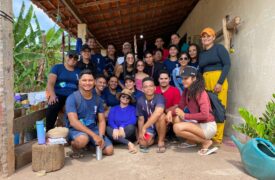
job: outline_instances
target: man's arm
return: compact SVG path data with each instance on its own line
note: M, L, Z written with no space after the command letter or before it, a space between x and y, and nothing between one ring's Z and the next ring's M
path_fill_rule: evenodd
M138 132L140 133L141 132L144 125L144 117L143 116L139 116L138 119Z
M164 108L162 107L156 107L154 112L153 113L144 125L145 130L146 129L150 127L151 125L155 124L155 123L160 117L164 112Z
M98 117L99 125L98 123L99 131L99 135L105 135L106 126L106 122L105 118L104 113L98 113Z
M73 112L70 112L66 115L68 115L68 118L71 126L77 130L83 132L87 134L94 139L96 138L94 137L98 136L91 130L85 126L80 122L78 118L77 113Z

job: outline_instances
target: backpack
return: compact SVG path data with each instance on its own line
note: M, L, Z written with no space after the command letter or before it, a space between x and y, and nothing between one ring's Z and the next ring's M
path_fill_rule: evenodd
M212 109L212 112L211 112L214 116L215 117L215 121L218 123L223 123L226 118L226 112L225 107L224 107L216 94L210 91L207 91L207 93L209 97Z
M82 100L82 96L79 90L78 90L74 92L73 91L74 99L75 97L77 111L79 110ZM96 104L97 108L99 107L100 99L98 95L94 94L92 95L96 97ZM97 117L98 111L97 109L96 115L96 119L95 120L97 125L98 121ZM69 122L69 120L66 124L67 127L70 127Z

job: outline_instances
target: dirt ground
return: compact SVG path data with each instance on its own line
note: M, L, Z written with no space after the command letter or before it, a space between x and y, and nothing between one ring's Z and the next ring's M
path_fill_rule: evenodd
M97 161L94 153L88 151L83 159L77 160L66 157L65 166L59 171L48 173L44 176L38 176L31 168L31 164L20 169L12 176L7 179L13 180L83 180L110 180L108 179L117 180L158 180L162 179L173 180L181 180L185 179L200 180L244 180L255 179L246 174L241 163L239 153L235 146L234 148L229 140L226 144L221 145L217 153L207 156L201 156L197 154L198 147L187 149L179 148L177 144L170 143L166 152L162 154L156 153L156 146L150 148L150 152L146 154L141 153L133 154L128 153L126 147L120 146L115 146L115 155L108 157L104 157L102 161ZM71 149L66 148L66 152Z

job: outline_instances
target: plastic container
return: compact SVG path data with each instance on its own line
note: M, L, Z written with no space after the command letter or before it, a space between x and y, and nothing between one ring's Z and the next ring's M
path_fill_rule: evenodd
M39 121L36 121L36 126L37 134L38 144L44 144L46 143L46 139L45 134L44 124L43 120Z
M245 144L240 143L232 134L231 138L238 148L240 152L243 165L247 172L258 179L263 180L275 180L275 149L274 145L270 142L264 139L260 138L255 138L250 140Z

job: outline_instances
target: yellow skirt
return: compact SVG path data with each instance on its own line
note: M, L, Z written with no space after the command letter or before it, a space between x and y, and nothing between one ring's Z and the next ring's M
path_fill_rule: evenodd
M206 90L214 92L215 85L216 85L220 77L221 73L221 71L209 71L211 72L207 72L203 73L204 81L205 79ZM222 89L220 93L218 93L218 97L221 102L224 106L226 109L227 105L228 85L228 82L226 78L224 82L222 85ZM213 137L213 141L217 142L218 143L222 143L224 131L224 123L217 123L217 132L215 136Z

